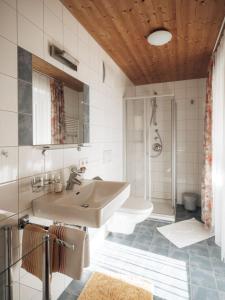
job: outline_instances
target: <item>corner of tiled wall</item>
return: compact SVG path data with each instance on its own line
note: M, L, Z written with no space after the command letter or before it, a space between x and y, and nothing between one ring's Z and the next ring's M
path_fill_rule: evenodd
M18 218L26 213L32 214L31 201L43 192L33 193L30 182L33 176L38 176L48 173L59 173L64 174L64 183L67 179L70 166L78 163L86 158L88 162L86 177L91 178L98 175L106 179L121 180L123 175L123 165L122 156L123 142L122 138L123 100L126 85L131 85L129 80L120 69L82 26L62 4L59 0L0 0L0 47L1 51L0 60L0 160L0 227L7 224L13 224L17 226ZM40 149L30 146L18 146L18 100L17 45L36 55L84 82L90 86L90 147L84 149L80 152L75 149L59 149L46 152L44 157ZM78 72L73 71L53 59L48 52L49 43L53 43L65 49L79 60ZM34 296L36 291L27 287L27 290L21 290L21 300L26 292ZM106 78L104 84L102 80L102 64L104 60L106 68ZM21 282L27 284L24 276L21 272Z

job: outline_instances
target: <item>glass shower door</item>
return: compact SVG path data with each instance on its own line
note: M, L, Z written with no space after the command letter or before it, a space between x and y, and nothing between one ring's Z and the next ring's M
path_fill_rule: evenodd
M143 99L136 99L134 100L127 100L126 103L126 169L126 176L127 180L131 183L131 197L136 201L140 201L141 199L148 200L150 199L151 190L150 171L149 147L147 134L148 132L147 122L148 116L146 106L147 100Z
M169 216L174 217L175 195L175 184L176 180L175 173L175 158L176 154L175 141L175 121L174 100L167 96L155 96L157 97L126 99L126 178L131 184L131 193L130 197L135 201L148 200L152 201L154 206L152 216Z
M174 145L173 118L173 100L168 97L156 97L151 99L150 112L150 147L151 169L151 197L154 207L153 213L161 215L174 216L174 211L173 207L174 205L174 165L173 165L175 149Z

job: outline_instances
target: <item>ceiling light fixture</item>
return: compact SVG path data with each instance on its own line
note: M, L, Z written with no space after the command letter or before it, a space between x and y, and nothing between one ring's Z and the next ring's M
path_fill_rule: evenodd
M148 43L155 46L159 46L163 45L167 43L172 39L172 35L169 31L160 29L161 30L157 30L149 34L149 36L147 38Z

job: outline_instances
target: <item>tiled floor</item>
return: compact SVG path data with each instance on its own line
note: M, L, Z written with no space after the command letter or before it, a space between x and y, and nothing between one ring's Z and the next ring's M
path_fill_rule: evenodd
M59 299L62 300L76 300L92 271L108 269L113 272L119 272L127 275L131 273L153 282L154 288L154 299L178 300L225 300L225 265L220 260L220 252L219 247L215 245L213 238L179 250L158 232L157 227L165 225L167 223L151 220L149 219L137 225L134 233L130 235L114 234L110 234L105 242L95 255L92 264L92 268L85 273L82 281L73 281Z
M152 198L153 206L153 213L158 214L172 216L174 215L174 208L173 210L171 200L166 200L154 198Z
M201 221L201 208L198 208L194 211L193 212L185 210L183 205L177 204L176 209L176 222L192 218L196 218L197 220Z

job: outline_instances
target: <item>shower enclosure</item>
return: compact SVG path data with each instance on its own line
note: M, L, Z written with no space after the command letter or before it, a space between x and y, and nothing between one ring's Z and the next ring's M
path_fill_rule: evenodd
M134 97L125 99L126 107L126 169L126 178L131 184L131 196L136 202L145 201L152 201L154 207L152 217L173 220L175 215L176 193L176 146L175 123L175 102L173 96L160 96L156 95L152 97Z

